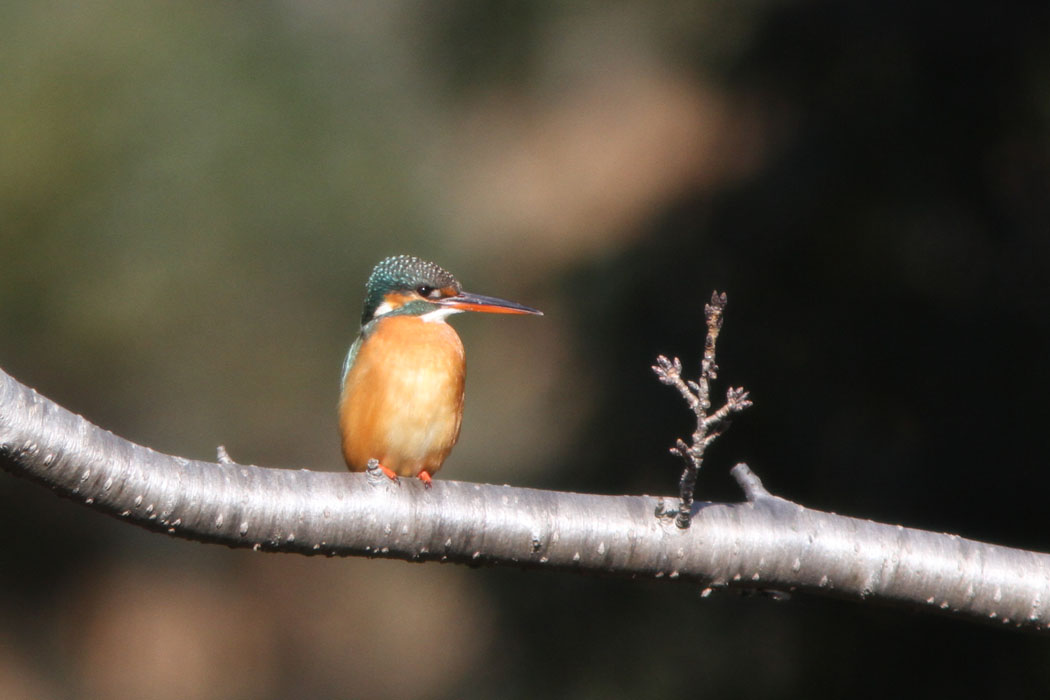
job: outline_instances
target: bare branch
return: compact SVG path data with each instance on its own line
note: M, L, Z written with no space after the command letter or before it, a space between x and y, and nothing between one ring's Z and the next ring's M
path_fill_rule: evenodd
M661 382L677 389L688 404L691 410L696 410L701 402L697 394L701 391L700 385L693 381L684 381L681 376L682 366L681 361L677 358L671 360L661 354L656 359L657 364L652 367Z
M954 536L871 522L812 510L768 494L750 470L740 464L732 471L748 498L743 504L694 504L691 529L681 529L653 514L677 506L649 496L599 496L439 480L428 490L414 481L396 485L380 475L285 470L206 462L165 455L124 440L71 413L0 371L0 464L9 471L47 485L60 494L138 526L184 538L266 551L512 566L687 581L708 592L720 590L802 591L851 599L881 600L1042 631L1050 627L1050 555L985 544Z
M670 359L660 354L652 368L661 382L677 389L695 415L697 423L689 445L679 438L670 452L684 460L685 466L679 484L680 502L677 511L673 513L677 527L684 529L690 526L693 508L696 477L702 465L706 448L729 427L731 416L752 406L748 392L742 388L729 388L726 403L711 415L707 413L711 406L709 397L711 380L717 377L718 367L716 363L716 342L723 324L723 312L727 302L727 295L716 291L705 308L707 331L699 381L683 380L681 375L682 364L678 357ZM671 512L660 512L663 517L671 516Z

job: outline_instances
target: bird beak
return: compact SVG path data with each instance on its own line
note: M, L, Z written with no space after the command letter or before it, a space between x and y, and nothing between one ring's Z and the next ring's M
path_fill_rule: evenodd
M439 305L465 311L508 314L523 314L544 315L539 310L509 301L497 298L474 294L466 292L434 301Z

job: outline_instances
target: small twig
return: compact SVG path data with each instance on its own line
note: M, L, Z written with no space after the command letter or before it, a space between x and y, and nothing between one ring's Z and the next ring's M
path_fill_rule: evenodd
M742 411L752 405L747 391L742 388L731 388L727 391L725 404L710 415L710 381L717 378L716 343L723 321L723 312L727 302L726 293L712 293L711 302L705 306L707 332L700 376L697 381L682 379L682 364L678 357L670 359L662 355L657 357L656 363L652 368L662 383L677 389L696 416L696 429L691 437L691 444L679 438L669 451L684 460L686 464L680 480L680 502L675 521L677 526L683 529L689 527L697 475L702 465L705 450L714 440L728 429L732 415Z
M753 503L761 499L773 497L771 493L766 489L758 476L751 471L747 464L743 463L739 463L731 469L731 474L744 492L747 501Z

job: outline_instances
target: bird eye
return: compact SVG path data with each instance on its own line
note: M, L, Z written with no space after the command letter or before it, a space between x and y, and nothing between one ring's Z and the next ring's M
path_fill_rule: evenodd
M416 290L419 295L425 298L435 299L440 298L440 290L426 285L420 285Z

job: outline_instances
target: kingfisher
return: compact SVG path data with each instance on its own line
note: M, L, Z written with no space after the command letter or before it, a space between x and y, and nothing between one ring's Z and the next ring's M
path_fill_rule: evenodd
M367 282L361 329L343 364L339 419L343 456L351 471L364 471L374 459L384 474L396 482L399 477L418 477L427 488L458 440L464 403L465 353L461 338L445 320L453 314L465 311L511 314L543 314L538 310L506 300L465 292L456 277L438 265L410 255L388 257L375 266Z

